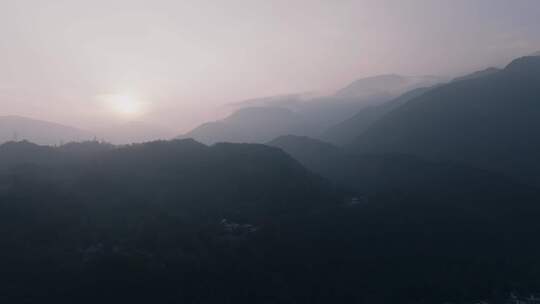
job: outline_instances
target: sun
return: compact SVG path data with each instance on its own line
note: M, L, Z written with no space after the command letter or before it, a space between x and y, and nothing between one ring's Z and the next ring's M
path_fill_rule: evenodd
M128 116L137 115L142 111L140 101L136 98L132 96L128 95L116 95L111 99L113 108L117 113L122 114Z
M106 106L109 110L117 115L127 118L132 118L143 114L144 110L144 104L141 99L134 95L126 94L110 94L108 95L102 96L102 100L106 102Z

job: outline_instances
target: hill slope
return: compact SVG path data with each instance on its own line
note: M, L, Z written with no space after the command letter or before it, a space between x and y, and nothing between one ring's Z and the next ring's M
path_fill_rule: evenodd
M267 144L281 149L289 154L310 170L340 185L346 186L357 194L370 195L377 193L386 193L396 191L403 193L426 196L439 197L468 192L473 196L463 199L474 201L474 195L490 195L491 190L487 191L479 184L486 183L493 183L508 189L522 189L527 188L509 178L497 173L473 168L469 166L457 163L428 161L412 155L398 154L354 154L342 148L310 138L294 136L282 136Z
M117 148L109 145L96 143L73 144L57 148L40 146L26 142L8 143L0 146L0 172L7 176L20 174L21 178L35 178L44 184L60 185L65 182L70 185L70 192L86 194L78 201L92 203L98 201L112 205L137 204L167 205L170 210L196 211L207 214L240 215L266 216L274 212L281 212L321 201L317 196L328 190L322 180L309 172L281 150L261 145L219 144L209 147L192 140L176 140L132 145ZM4 187L9 188L13 183L6 179Z
M398 96L407 92L408 91L418 88L432 86L437 84L443 82L442 78L434 76L420 76L416 77L391 74L387 75L382 75L359 79L339 90L336 94L336 96L345 97L360 97L378 94L385 94L393 96Z
M536 135L536 130L540 130L540 57L524 57L514 61L503 70L480 77L458 81L442 86L414 99L387 115L372 126L351 145L351 150L364 153L401 153L415 155L434 160L451 160L501 172L534 184L540 184L540 141Z
M38 120L15 116L0 116L0 143L15 140L26 140L40 144L47 145L60 145L58 144L74 141L92 140L93 135L89 132L75 128L54 123Z
M281 135L287 134L306 135L313 132L313 124L306 118L290 110L284 108L264 107L252 107L239 110L223 120L204 124L180 137L185 138L193 138L198 141L208 144L220 142L243 143L263 143Z
M350 118L325 130L319 138L337 145L346 145L350 143L359 136L373 124L385 115L395 109L406 103L406 102L419 96L430 90L430 88L419 88L406 93L395 99L379 105L370 106L360 110L357 114Z
M409 157L360 157L360 161L336 147L306 138L285 137L275 142L316 170L319 164L345 172L355 174L345 181L357 186L358 200L347 200L281 150L262 145L220 144L209 147L191 140L156 142L121 147L92 143L74 144L57 148L38 146L24 142L0 145L0 245L3 249L0 266L10 281L0 287L1 297L6 303L29 302L79 303L114 302L146 303L157 300L173 303L219 303L224 301L251 303L330 303L338 297L346 302L407 303L442 303L449 300L464 303L523 286L538 288L540 246L535 240L540 230L538 196L535 191L492 174L451 166L428 163Z
M379 105L391 100L410 90L436 84L443 81L441 77L411 77L395 75L383 75L360 79L348 85L334 94L323 96L317 96L313 94L294 94L254 99L232 104L236 108L241 108L225 119L220 121L205 123L179 138L193 138L207 144L219 142L263 143L282 135L294 135L318 137L328 128L350 118L355 113L367 107ZM375 114L366 114L378 117L383 110L374 110Z

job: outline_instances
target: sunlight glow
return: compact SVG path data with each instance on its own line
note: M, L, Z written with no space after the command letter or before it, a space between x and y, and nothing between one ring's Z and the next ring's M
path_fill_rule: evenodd
M110 94L108 95L101 96L101 98L106 104L108 111L112 112L117 115L127 118L131 118L142 115L144 112L144 103L139 98L134 95L126 94Z

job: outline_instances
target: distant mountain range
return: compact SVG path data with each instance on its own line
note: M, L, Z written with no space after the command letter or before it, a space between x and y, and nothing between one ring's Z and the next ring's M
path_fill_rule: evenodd
M500 69L491 67L484 70L475 72L471 74L456 78L452 81L458 81L467 80L484 77L485 76L499 72L500 72Z
M288 109L273 107L253 107L239 110L222 121L212 122L201 125L183 136L185 138L193 138L199 141L207 144L211 144L219 142L244 143L264 143L282 134L313 135L314 129L310 121L305 117Z
M400 107L410 101L419 97L425 93L445 84L439 84L432 86L410 90L398 97L382 104L370 106L360 110L357 114L350 118L326 129L318 138L340 146L349 144L362 134L376 122L392 111ZM451 82L465 81L484 77L501 71L500 69L494 68L490 68L453 79Z
M279 148L288 153L307 168L339 185L344 185L354 192L366 195L373 195L395 191L401 193L440 196L469 190L480 194L486 190L480 183L495 183L507 188L528 188L501 174L480 169L458 163L428 161L417 156L402 154L356 154L339 147L312 138L295 136L282 136L268 143L268 145Z
M0 144L9 141L27 141L42 145L60 145L71 142L82 142L97 139L116 144L123 144L138 143L162 139L169 139L174 137L174 132L166 129L142 122L129 122L98 130L90 131L77 128L56 123L16 116L0 116Z
M416 155L426 159L454 161L501 172L536 185L540 185L540 141L536 133L540 128L540 57L529 56L517 59L500 71L495 70L440 86L408 102L387 114L376 122L350 145L350 149L356 153L373 153L377 154L400 153Z
M335 96L346 97L362 97L387 94L391 96L397 96L417 88L432 86L446 81L442 77L434 76L404 76L392 74L365 78L357 80L337 92Z
M382 75L358 80L332 95L326 96L315 96L308 94L294 94L254 99L234 104L240 110L224 120L204 124L181 136L181 138L191 137L202 142L209 144L217 142L248 142L263 143L278 136L287 134L298 135L320 136L326 129L347 119L362 109L367 107L381 104L391 100L403 93L417 88L430 86L445 81L441 78L433 76L425 77L410 77L395 75Z
M344 145L349 144L369 128L372 124L381 119L384 115L401 106L410 100L419 96L432 89L429 87L427 88L418 88L408 92L397 98L380 105L373 105L360 110L357 114L350 118L326 129L318 138L332 143L338 145Z
M93 139L93 134L90 132L72 127L55 123L15 116L0 116L0 143L9 141L26 140L36 143L46 145L58 145L73 141L81 141Z

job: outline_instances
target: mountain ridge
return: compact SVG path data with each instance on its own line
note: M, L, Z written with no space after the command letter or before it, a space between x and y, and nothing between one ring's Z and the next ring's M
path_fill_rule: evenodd
M401 153L418 155L425 159L458 161L488 169L494 169L513 176L520 176L532 183L540 183L540 165L535 155L528 151L536 151L540 146L539 141L526 135L540 127L540 105L536 102L540 96L540 57L523 57L515 60L502 70L484 76L446 84L413 99L376 122L350 146L351 150L372 153Z
M206 123L181 136L180 138L193 138L207 144L212 144L220 142L245 143L263 143L282 134L296 134L298 135L311 134L312 130L312 122L301 115L285 108L271 107L252 107L241 109L233 113L224 119L219 121Z
M36 119L13 115L0 116L0 143L15 140L27 140L41 144L56 145L67 142L74 141L89 140L93 138L93 136L91 132L62 124Z

